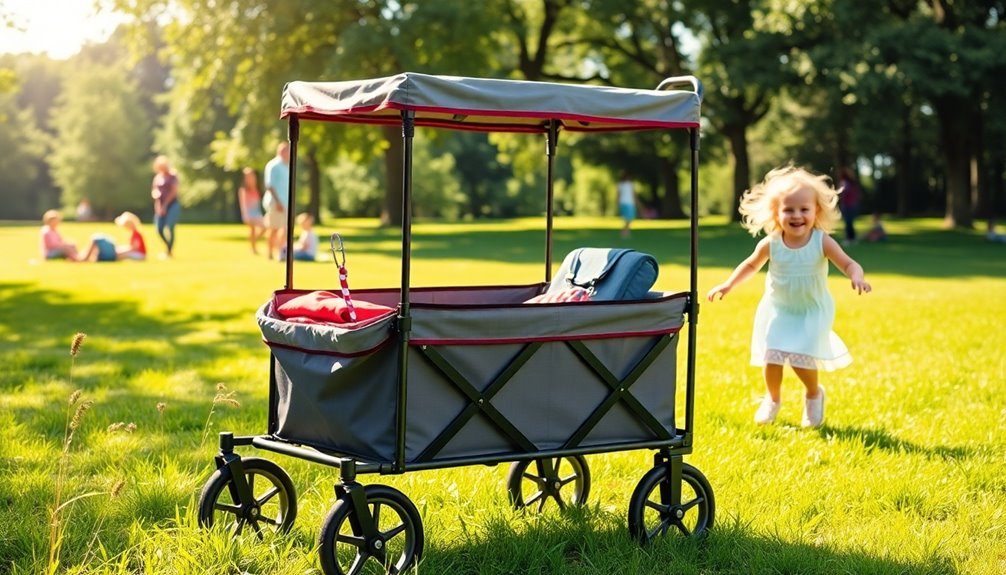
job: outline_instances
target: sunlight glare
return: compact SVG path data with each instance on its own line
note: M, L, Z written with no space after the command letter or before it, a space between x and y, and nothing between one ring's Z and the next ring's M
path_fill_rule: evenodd
M0 53L44 53L55 59L64 59L76 54L85 43L105 41L124 18L107 10L98 10L92 0L0 0L0 13L13 24L14 28L0 28Z

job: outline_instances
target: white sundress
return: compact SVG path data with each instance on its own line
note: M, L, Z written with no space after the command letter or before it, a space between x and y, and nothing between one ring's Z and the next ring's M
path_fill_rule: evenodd
M814 228L811 239L802 247L794 249L785 246L780 233L770 241L770 258L764 293L756 312L752 337L751 364L757 366L789 363L795 367L830 371L850 365L852 359L845 344L832 330L835 308L833 299L827 288L828 261L823 252L824 233Z

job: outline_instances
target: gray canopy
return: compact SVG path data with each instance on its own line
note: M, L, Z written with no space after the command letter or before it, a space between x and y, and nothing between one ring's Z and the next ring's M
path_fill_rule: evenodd
M403 73L390 77L344 82L290 82L284 88L281 117L296 115L305 119L354 123L401 124L401 111L414 111L417 125L480 131L542 132L547 130L549 120L559 121L563 129L571 131L603 131L666 128L697 128L700 120L701 89L697 81L687 77L664 82L661 87L690 86L690 90L669 89L645 90L597 86Z

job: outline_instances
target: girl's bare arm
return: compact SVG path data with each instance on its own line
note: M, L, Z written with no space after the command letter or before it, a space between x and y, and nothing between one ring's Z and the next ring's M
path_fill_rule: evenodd
M844 274L851 280L852 288L860 294L864 293L868 293L872 290L872 286L865 280L865 273L862 267L846 253L835 239L828 235L824 236L823 249L825 256Z
M752 254L738 265L727 280L711 289L708 293L707 299L713 302L718 294L720 300L735 287L748 279L762 268L769 258L769 238L763 238L757 245Z

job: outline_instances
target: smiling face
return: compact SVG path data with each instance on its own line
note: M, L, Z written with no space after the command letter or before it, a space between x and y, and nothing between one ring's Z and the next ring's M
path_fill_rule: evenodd
M795 191L780 197L777 208L776 217L780 229L787 240L804 241L809 237L814 227L818 211L817 198L812 190L805 188L800 188Z

